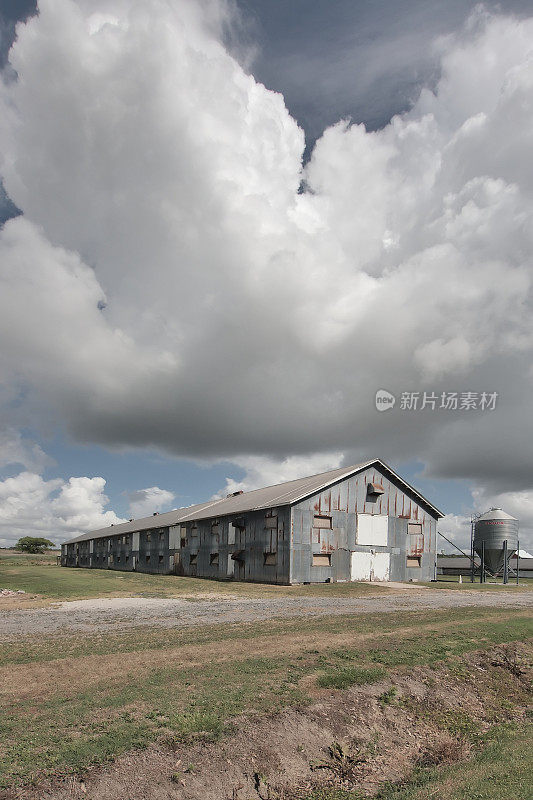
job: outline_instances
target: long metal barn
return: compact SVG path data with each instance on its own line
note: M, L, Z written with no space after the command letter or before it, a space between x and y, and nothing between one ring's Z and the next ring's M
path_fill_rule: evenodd
M90 532L62 545L62 566L120 570L282 584L369 580L426 581L434 578L436 566L436 523L443 514L379 458L358 465L342 468L244 493L240 492L227 497Z

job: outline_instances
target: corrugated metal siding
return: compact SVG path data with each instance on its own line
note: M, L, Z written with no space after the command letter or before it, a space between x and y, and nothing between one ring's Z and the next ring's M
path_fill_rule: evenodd
M429 511L417 503L415 495L405 490L405 484L398 485L374 465L290 506L284 505L221 516L182 521L177 524L161 525L167 514L150 518L152 528L126 532L119 529L107 529L108 535L65 544L62 549L62 563L66 566L83 566L164 574L172 572L192 576L286 584L290 582L322 582L326 580L351 580L351 553L390 553L390 579L395 580L427 580L432 578L435 559L436 520ZM357 526L360 514L388 516L387 544L377 546L357 544ZM420 568L406 566L406 556L415 551L421 560ZM414 522L421 526L413 537L408 535L408 522ZM382 494L369 493L368 486L379 485Z
M182 530L184 545L181 549L181 574L222 579L234 577L238 580L287 584L289 580L290 546L290 508L282 507L245 513L239 516L220 517L183 523ZM218 553L217 563L213 563L212 556ZM235 553L238 557L232 558Z
M389 552L391 556L390 580L429 580L433 579L436 547L436 519L416 501L416 495L406 492L403 486L398 485L375 465L293 505L292 513L292 545L291 582L321 582L327 580L349 580L349 561L345 557L346 552L368 552L370 548L376 552ZM356 544L357 514L374 514L389 516L389 540L386 546L364 546ZM312 567L312 554L319 551L314 525L315 516L332 516L332 528L330 537L320 544L320 552L331 551L331 566ZM421 534L416 539L416 545L423 543L420 568L407 568L407 553L410 543L407 533L407 525L410 520L421 525ZM379 484L384 494L376 495L369 494L368 484Z

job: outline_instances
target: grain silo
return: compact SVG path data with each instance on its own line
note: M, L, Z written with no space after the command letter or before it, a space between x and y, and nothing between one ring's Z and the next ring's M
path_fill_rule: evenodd
M494 575L498 574L505 566L507 560L518 550L518 537L519 521L499 508L493 508L476 519L474 530L474 540L473 545L476 552L484 562L485 568Z

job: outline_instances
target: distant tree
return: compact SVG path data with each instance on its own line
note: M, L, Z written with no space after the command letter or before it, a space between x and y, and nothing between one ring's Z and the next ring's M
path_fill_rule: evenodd
M31 537L27 536L19 539L15 547L15 549L23 552L35 554L36 553L43 553L47 550L55 547L54 543L47 539L38 537Z

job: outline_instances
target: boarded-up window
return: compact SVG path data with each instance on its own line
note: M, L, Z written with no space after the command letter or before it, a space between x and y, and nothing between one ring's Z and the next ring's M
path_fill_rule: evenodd
M331 566L331 554L313 554L312 559L312 567L327 567Z
M321 528L332 529L332 520L331 516L315 515L313 525L314 528Z
M191 527L191 537L197 537L198 535L198 529L196 525L195 525Z
M151 535L152 534L148 533L146 535L146 542L150 542L151 540Z
M421 557L414 557L408 556L407 559L407 567L410 567L417 568L421 567Z
M424 549L424 537L422 531L422 525L419 523L408 523L408 555L413 557L422 555Z
M214 565L218 565L219 563L219 553L217 552L215 553L211 553L210 556L210 564Z
M384 515L374 515L361 513L357 515L357 544L369 546L387 546L388 542L388 516Z
M264 565L276 565L277 561L277 554L268 552L269 553L264 553Z
M270 529L276 529L277 527L277 516L267 516L265 519L265 528Z

